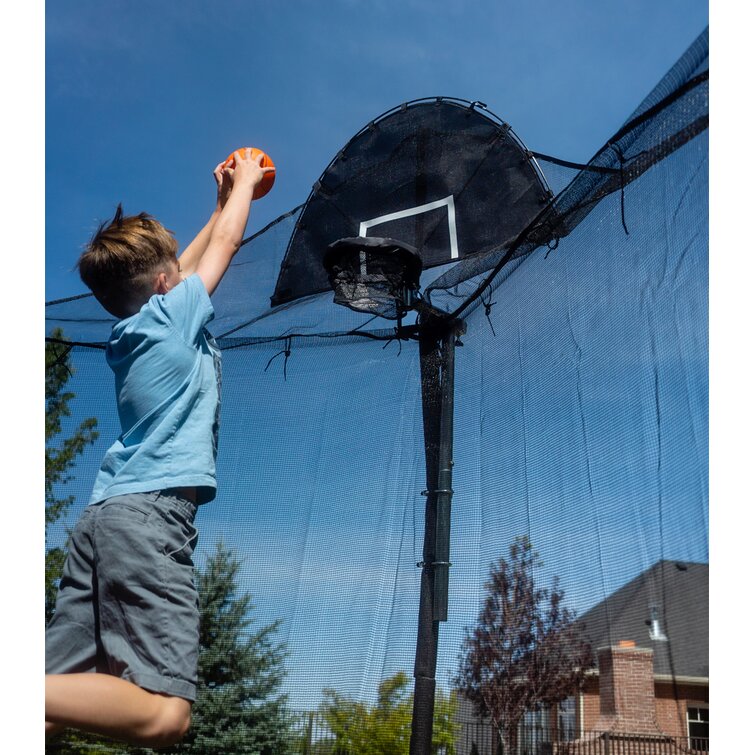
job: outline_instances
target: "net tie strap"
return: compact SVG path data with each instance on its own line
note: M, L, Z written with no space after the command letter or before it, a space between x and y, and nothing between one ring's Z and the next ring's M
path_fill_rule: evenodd
M401 332L399 327L396 327L392 330L394 331L394 335L388 339L382 348L384 351L393 341L397 341L398 345L398 349L397 356L400 356L402 351L402 339Z
M626 235L630 235L625 220L625 172L624 168L626 160L622 151L615 143L608 144L618 157L620 168L620 180L621 184L620 189L621 218L623 227Z
M488 289L487 301L483 295L481 298L483 304L486 318L491 328L494 338L496 335L490 315L492 311L492 307L498 302L492 301L492 289Z
M545 255L544 259L547 259L551 251L555 251L558 247L560 239L558 236L554 239L549 240L546 244L548 250Z
M284 382L287 378L287 363L291 353L291 346L292 340L289 335L285 340L285 344L284 349L276 353L268 362L264 369L265 373L274 360L279 356L284 355L283 373L284 377Z

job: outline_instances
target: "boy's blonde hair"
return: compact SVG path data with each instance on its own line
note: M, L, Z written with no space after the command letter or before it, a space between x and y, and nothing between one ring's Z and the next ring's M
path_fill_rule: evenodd
M112 220L101 224L78 261L78 267L81 278L108 312L121 319L137 312L153 293L154 278L159 272L166 271L175 263L178 245L172 233L151 216L143 212L134 216L124 216L120 203Z

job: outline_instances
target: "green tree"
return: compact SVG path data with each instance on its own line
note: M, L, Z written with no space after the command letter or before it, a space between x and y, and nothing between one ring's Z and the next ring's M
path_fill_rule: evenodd
M583 640L574 612L562 605L564 596L555 577L550 589L536 586L535 570L543 565L528 538L524 536L516 538L510 547L508 560L502 557L491 566L489 578L485 586L487 593L476 626L466 629L456 681L459 691L474 704L480 716L488 716L499 735L499 741L508 753L516 752L518 728L525 712L558 703L577 691L592 663L592 652L589 644Z
M323 694L324 699L319 711L334 737L333 755L407 755L409 751L413 700L410 690L410 679L403 671L380 682L377 703L372 707L338 694L334 689L325 689ZM446 695L438 690L435 701L433 739L433 752L453 755L456 730L454 719L456 708L456 700L453 694Z
M45 344L45 398L46 402L45 423L45 536L46 544L49 527L66 514L74 499L73 495L58 497L58 488L73 479L71 470L78 456L98 438L97 421L94 417L83 420L74 431L62 438L64 419L71 416L71 403L75 397L74 393L65 389L73 373L70 357L71 346L63 342L65 336L59 328L50 335L54 339ZM52 616L65 554L64 547L46 547L45 562L45 614L47 623Z
M238 574L241 563L220 541L204 568L198 571L197 585L200 605L200 648L198 666L199 681L197 699L192 710L192 725L182 743L161 752L207 755L211 753L275 755L284 751L289 732L286 711L286 696L280 692L284 676L285 644L276 639L280 620L254 630L254 619L250 618L253 607L251 594L239 593Z

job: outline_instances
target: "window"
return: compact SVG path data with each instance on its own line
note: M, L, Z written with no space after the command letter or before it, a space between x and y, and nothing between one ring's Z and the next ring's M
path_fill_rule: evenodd
M688 732L690 748L695 751L702 752L708 752L709 732L709 711L707 706L688 706L687 711L687 716Z
M541 743L547 742L549 737L548 728L548 709L538 709L531 711L526 711L521 720L519 728L518 741L518 751L517 755L534 755L539 751Z
M576 729L577 725L576 716L576 697L570 697L560 702L557 709L559 741L564 742L571 741L577 739L577 733Z

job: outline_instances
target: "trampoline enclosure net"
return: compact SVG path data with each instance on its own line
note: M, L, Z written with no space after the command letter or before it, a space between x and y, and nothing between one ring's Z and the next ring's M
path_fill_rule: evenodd
M551 590L555 576L568 608L592 645L592 667L578 689L526 711L518 724L517 752L540 752L538 742L587 742L599 731L675 739L676 746L707 748L707 633L708 491L707 468L707 37L705 32L610 141L582 169L541 159L536 163L553 191L517 231L450 261L437 260L423 270L422 285L433 306L462 318L467 329L455 349L454 464L448 621L440 624L436 694L453 701L445 753L494 753L492 729L460 689L457 678L466 629L478 624L491 566L526 538L540 559L531 572L536 587ZM242 639L275 623L268 641L285 647L280 682L269 699L284 695L288 733L271 752L336 752L337 732L325 713L329 702L373 712L386 702L386 681L413 677L426 490L420 364L416 341L396 339L395 323L334 305L331 291L310 291L270 304L290 242L304 212L312 232L323 235L311 200L244 244L213 299L217 315L209 327L223 349L223 389L217 499L199 509L196 566L200 572L217 556L218 542L238 560L237 595L252 595ZM103 453L120 433L109 370L101 352L113 322L91 296L47 305L48 337L58 327L72 343L69 388L75 396L61 438L87 417L96 417L100 438L81 455L61 494L75 496L68 515L48 528L47 547L65 545L66 533L85 505ZM649 656L654 720L629 720L600 709L599 686L607 680L606 665L635 657L640 668ZM369 158L390 179L402 150L381 147L379 118ZM471 196L456 223L476 224ZM495 174L489 173L485 191L496 193ZM449 134L448 142L463 153L463 140Z

